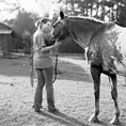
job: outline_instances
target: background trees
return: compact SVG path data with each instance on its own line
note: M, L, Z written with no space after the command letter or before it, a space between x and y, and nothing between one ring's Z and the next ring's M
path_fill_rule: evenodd
M65 6L64 12L68 15L76 15L87 16L94 17L101 20L105 21L114 22L119 25L123 27L125 27L126 25L126 1L124 0L59 0L59 2L63 3ZM70 40L66 42L70 44L66 44L62 45L62 49L60 50L65 50L67 48L68 48L67 51L71 52L70 51L70 50L74 52L74 51L78 52L82 52L84 51L77 46L78 45L73 45L73 40L70 39ZM77 51L78 50L80 51Z
M21 41L18 41L18 46L16 46L22 49L24 49L25 52L30 52L31 45L32 39L32 35L36 29L34 24L35 24L36 19L37 21L38 16L32 13L28 12L24 11L26 10L23 10L19 11L15 19L12 19L8 21L5 22L10 25L11 28L15 31L15 35L13 35L19 38L20 38Z
M117 23L122 26L126 26L126 1L124 0L59 0L59 2L65 3L66 7L64 11L69 15L78 15L89 16L97 18L102 20L113 21L116 23Z
M45 16L49 16L50 6L54 4L60 5L61 3L62 5L62 7L58 6L68 15L77 15L94 17L101 20L112 22L114 22L123 27L125 27L126 25L126 1L124 0L56 0L56 1L49 4L45 4L47 1L47 0L40 1L42 0L36 0L36 3L40 6L41 13L42 12L44 12L41 9L44 8L46 8L43 10L46 10ZM15 18L6 20L4 20L4 22L11 26L17 34L21 36L22 39L23 37L23 41L20 41L18 44L22 46L22 48L26 47L31 46L31 40L30 38L35 30L36 29L34 25L35 21L42 16L37 14L38 13L30 12L26 11L25 9L21 7L20 0L14 0L17 2L13 3L9 3L9 1L7 0L1 0L0 2L4 3L9 6L7 7L9 8L4 9L4 11L8 11L11 13L15 13ZM73 41L70 37L65 44L65 41L61 46L59 51L64 52L83 52L83 51L78 45L74 44L73 45ZM57 16L55 12L54 15L53 22L55 22L57 18L56 16ZM57 8L59 7L57 6L56 6ZM48 3L49 3L49 0L48 1Z

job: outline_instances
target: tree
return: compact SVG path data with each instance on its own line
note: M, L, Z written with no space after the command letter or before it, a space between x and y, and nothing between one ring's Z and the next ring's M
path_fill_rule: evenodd
M120 25L122 26L126 26L126 0L59 0L59 2L61 2L65 1L67 13L69 15L78 15L89 16L97 18L102 20L106 20L111 22L115 22Z
M4 6L4 8L2 8L0 10L1 11L1 21L7 20L5 19L5 13L12 16L13 15L14 16L13 14L17 15L17 13L22 9L19 0L15 0L16 1L0 0L0 4ZM7 18L9 19L9 17L6 17ZM12 15L11 14L12 14Z
M38 17L38 16L29 12L27 12L23 10L21 11L19 11L18 14L16 18L9 21L8 20L8 24L10 24L15 30L21 34L23 34L23 32L27 31L31 33L32 35L35 30L35 28L34 24Z
M32 42L31 38L32 40L31 35L28 31L26 31L22 34L23 42L23 46L24 44L23 50L24 48L25 53L29 53L31 50L31 44L32 46L31 42Z
M9 21L6 21L11 27L15 32L14 36L15 36L21 39L21 40L18 44L19 47L23 49L25 47L27 47L27 50L29 50L31 46L30 42L31 44L31 41L32 35L36 29L34 23L35 25L35 21L38 19L38 15L33 14L29 12L23 11L25 10L20 10L18 13L17 17L16 18Z

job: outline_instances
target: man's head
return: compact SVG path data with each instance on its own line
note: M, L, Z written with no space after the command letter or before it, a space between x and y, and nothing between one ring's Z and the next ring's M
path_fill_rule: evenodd
M51 28L51 20L46 17L42 17L44 18L38 20L36 23L36 27L41 29L44 33L46 33L50 32Z

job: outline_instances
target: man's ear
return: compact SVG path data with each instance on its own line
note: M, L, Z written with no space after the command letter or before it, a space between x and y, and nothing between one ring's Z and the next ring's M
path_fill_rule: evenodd
M63 21L64 18L64 14L63 11L60 11L60 17Z

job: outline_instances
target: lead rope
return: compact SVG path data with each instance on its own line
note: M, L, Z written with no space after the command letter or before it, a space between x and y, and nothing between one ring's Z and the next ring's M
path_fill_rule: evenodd
M31 67L30 78L30 83L32 88L34 85L34 60L33 55L34 51L33 53L33 48L31 48L31 57L29 58L32 58L28 60L31 60L31 64L30 62Z
M54 83L56 81L57 77L57 72L58 60L58 54L56 54L55 57L56 58L55 61L55 65L54 74L55 74L52 82Z
M32 89L32 94L36 93L35 92L35 88L33 88L34 86L34 51L32 46L31 51L31 65L30 63L31 67L31 69L30 73L31 71L30 76L30 82ZM35 117L34 106L34 101L32 106L33 112L33 119L34 121L33 122L35 122L35 119L36 115ZM35 125L34 123L32 124ZM34 96L33 95L33 97L34 97Z
M33 42L32 40L31 42L31 53L29 58L30 64L30 84L32 88L31 90L33 95L34 94L35 90L34 92L35 89L33 88L34 86L34 57L33 59L34 55ZM34 110L34 106L33 104L31 108L33 109L33 119L35 123L35 115ZM35 96L33 96L33 97L34 97ZM34 125L34 124L33 123L33 125Z

